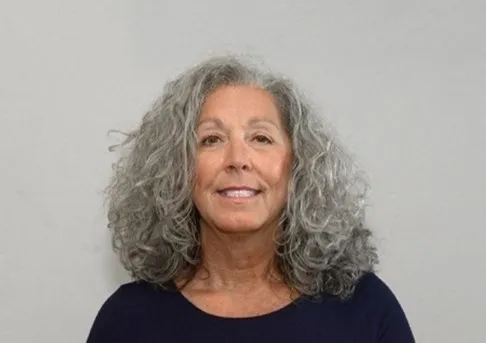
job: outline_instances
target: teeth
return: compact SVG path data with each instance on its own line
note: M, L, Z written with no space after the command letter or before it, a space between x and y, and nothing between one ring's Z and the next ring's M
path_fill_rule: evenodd
M237 197L235 198L244 197L248 197L255 196L257 193L257 191L253 190L226 190L228 191L223 191L221 194L228 197Z

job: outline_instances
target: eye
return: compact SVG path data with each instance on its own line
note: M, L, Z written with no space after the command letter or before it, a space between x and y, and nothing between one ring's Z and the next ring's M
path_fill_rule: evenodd
M254 137L254 138L258 143L267 144L272 144L273 142L270 138L264 135L259 134Z
M215 135L211 135L206 137L205 137L201 140L200 144L204 146L209 146L213 145L217 143L221 140L221 138Z

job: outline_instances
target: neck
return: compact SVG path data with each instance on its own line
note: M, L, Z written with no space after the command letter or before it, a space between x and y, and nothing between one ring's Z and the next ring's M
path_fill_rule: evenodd
M195 277L204 282L204 286L212 289L241 290L254 288L264 284L272 283L271 275L276 275L274 266L275 232L277 230L264 229L249 233L228 233L217 230L202 223L201 228L202 259L204 268Z

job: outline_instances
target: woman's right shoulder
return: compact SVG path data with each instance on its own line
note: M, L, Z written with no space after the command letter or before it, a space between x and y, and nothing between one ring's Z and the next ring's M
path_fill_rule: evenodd
M169 315L175 304L175 292L162 288L150 283L142 281L136 281L128 283L122 284L105 300L98 312L92 325L87 342L101 342L104 340L108 342L117 337L128 337L133 333L128 331L134 328L142 326L145 321L149 320L154 316L162 316L165 314Z
M165 287L163 288L157 285L144 281L135 281L126 283L119 286L108 299L109 300L126 302L137 301L143 300L149 298L151 299L166 296L169 291Z
M167 303L175 294L175 292L165 287L163 288L154 284L143 281L134 281L120 285L108 298L102 306L101 310L111 311L110 312L123 310L129 308L132 312L138 308L146 308L148 304L156 304L160 310L160 305L168 305Z

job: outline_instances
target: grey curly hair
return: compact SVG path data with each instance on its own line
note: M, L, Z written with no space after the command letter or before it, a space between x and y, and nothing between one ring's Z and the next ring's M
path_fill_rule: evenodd
M288 187L288 199L280 219L280 231L275 249L276 267L286 283L302 295L315 296L325 293L345 299L351 296L359 279L364 273L372 271L378 260L375 247L371 242L371 232L365 225L365 210L368 185L363 174L354 161L337 142L325 120L320 117L291 81L284 77L257 67L248 61L232 55L207 60L183 73L173 81L167 83L161 96L143 118L141 125L117 146L123 152L113 167L113 176L106 190L109 227L112 233L113 246L124 266L135 280L143 280L163 287L171 280L186 273L193 276L202 263L197 210L192 201L196 129L199 112L206 97L217 88L227 85L244 85L265 89L275 100L292 143L293 155L291 178Z

